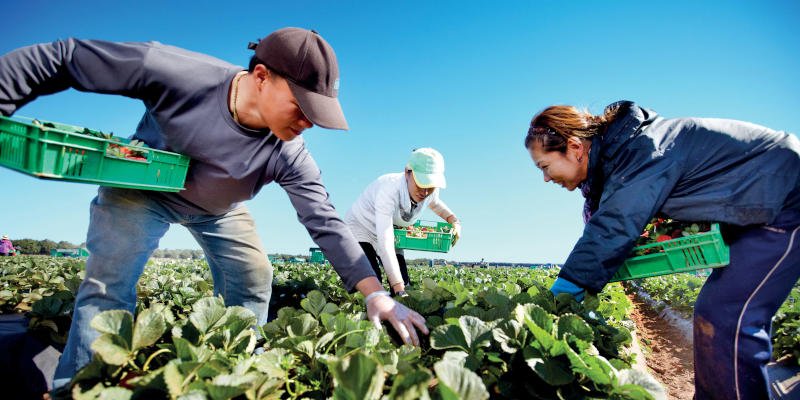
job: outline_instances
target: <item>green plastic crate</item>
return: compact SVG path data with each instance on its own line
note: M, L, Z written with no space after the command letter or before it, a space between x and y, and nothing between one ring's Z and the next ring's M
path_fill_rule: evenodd
M309 263L316 263L323 264L327 262L327 260L320 248L313 247L309 249L310 253Z
M634 247L633 252L656 248L664 251L628 258L612 278L610 282L650 277L702 269L722 267L729 264L729 247L724 243L718 224L714 223L709 231L685 237Z
M436 231L425 232L419 237L414 236L407 228L395 227L394 231L395 237L395 248L414 250L446 253L450 250L454 237L453 233L450 233L452 225L442 222L418 221L412 226L417 228L426 227L432 228ZM445 227L448 233L442 232Z
M0 116L0 165L38 178L96 184L104 186L174 192L182 191L189 164L189 157L175 153L143 147L129 146L134 149L146 151L146 160L135 160L117 157L107 152L111 143L124 145L128 143L129 139L121 139L114 141L83 134L85 128L49 122L55 127L46 127L39 123Z

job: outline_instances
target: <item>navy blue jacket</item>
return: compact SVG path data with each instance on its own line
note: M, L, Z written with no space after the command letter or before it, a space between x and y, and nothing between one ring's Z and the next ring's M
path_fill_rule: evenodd
M588 179L584 182L588 208L591 212L583 233L561 270L559 275L593 292L600 291L624 262L645 225L657 214L683 221L713 221L740 226L771 223L781 211L800 211L800 142L796 136L742 121L701 118L664 119L651 110L642 108L631 102L618 102L620 109L617 117L604 133L593 138L589 156Z

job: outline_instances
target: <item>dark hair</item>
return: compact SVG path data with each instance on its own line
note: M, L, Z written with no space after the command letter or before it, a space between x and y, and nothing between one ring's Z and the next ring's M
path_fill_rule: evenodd
M266 69L272 74L274 74L283 77L283 75L266 65L267 64L256 56L254 54L250 59L248 67L248 72L251 73L254 71L256 65L260 64L265 66Z
M253 55L250 60L248 68L248 72L251 73L253 72L256 65L261 64L266 66L263 61L258 58L257 56Z
M525 147L529 149L533 142L540 143L546 152L555 151L566 152L568 139L573 137L585 140L605 131L617 116L619 109L617 103L605 108L603 115L593 115L587 111L578 109L574 106L562 105L556 105L548 107L533 117L525 141Z

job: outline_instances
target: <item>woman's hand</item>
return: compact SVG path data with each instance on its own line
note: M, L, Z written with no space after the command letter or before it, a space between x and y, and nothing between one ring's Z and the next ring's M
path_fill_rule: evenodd
M452 245L454 246L461 236L461 226L460 221L456 220L453 224L453 240Z

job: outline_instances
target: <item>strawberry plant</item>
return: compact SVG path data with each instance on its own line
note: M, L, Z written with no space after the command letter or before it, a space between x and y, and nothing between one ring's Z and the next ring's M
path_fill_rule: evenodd
M631 305L619 284L609 284L604 291L579 303L567 295L554 296L548 291L558 271L515 268L482 269L446 267L409 269L414 285L400 301L422 313L432 334L424 336L420 348L403 345L390 329L377 329L365 319L363 296L345 291L332 267L316 264L276 264L269 323L251 330L256 318L242 307L225 307L220 299L212 297L211 277L204 262L149 263L140 281L135 317L123 311L108 311L91 323L102 335L93 346L97 356L75 377L70 394L73 398L164 398L263 399L382 398L535 398L539 399L600 398L637 399L659 395L661 389L649 376L629 369L636 361L629 350L632 324L626 317ZM72 304L72 292L64 287L81 275L81 261L23 257L13 261L1 260L0 279L25 285L27 271L38 276L25 290L46 289L40 301L30 303L30 314L43 334L64 335ZM789 352L797 350L797 301L783 306L774 323L776 351ZM691 298L692 293L666 287L698 288L703 279L665 282L662 295L674 301ZM18 299L23 298L17 289L11 290Z
M637 240L634 246L641 246L689 236L702 232L708 232L711 228L711 224L706 222L700 223L688 223L657 217L651 220L645 227L643 232ZM633 255L638 256L659 252L663 252L662 248L657 246L647 248L643 250L636 250Z
M148 152L146 143L135 139L131 140L121 138L116 136L112 133L106 133L99 131L86 128L81 129L64 125L59 127L50 122L45 122L34 119L32 123L44 128L53 128L98 138L105 140L109 142L106 152L108 156L138 161L147 161L147 156Z

